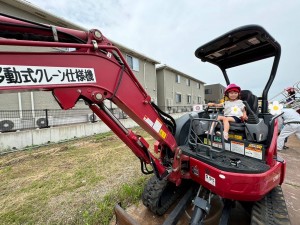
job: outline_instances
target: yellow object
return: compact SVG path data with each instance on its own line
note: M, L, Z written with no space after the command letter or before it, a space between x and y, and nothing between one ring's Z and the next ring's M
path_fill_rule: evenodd
M159 132L160 136L164 139L166 138L166 132L165 132L161 129Z

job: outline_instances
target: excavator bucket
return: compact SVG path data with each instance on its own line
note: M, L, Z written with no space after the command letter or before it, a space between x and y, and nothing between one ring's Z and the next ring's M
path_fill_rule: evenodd
M115 213L116 217L116 224L119 225L141 225L131 217L119 204L116 204L114 208Z

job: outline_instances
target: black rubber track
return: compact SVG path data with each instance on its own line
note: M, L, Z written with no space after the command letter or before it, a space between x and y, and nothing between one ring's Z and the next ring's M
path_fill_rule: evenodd
M178 187L173 183L163 179L164 180L160 180L155 176L154 176L150 178L145 187L142 196L142 200L144 205L151 210L154 214L159 215L163 215L176 200L184 191L188 187L187 183L183 182L183 184Z
M288 225L292 224L290 222L288 213L283 193L281 187L282 186L278 186L275 188L261 200L257 202L254 203L252 210L251 221L251 225Z

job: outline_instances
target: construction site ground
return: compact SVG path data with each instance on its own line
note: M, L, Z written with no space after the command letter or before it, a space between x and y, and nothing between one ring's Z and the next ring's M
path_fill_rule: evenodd
M286 144L289 148L278 153L287 161L287 168L285 180L282 186L289 214L290 220L292 225L296 225L299 224L300 218L300 142L294 134L288 140L287 144ZM157 225L162 224L167 217L168 213L161 217L153 215L148 209L144 207L142 203L138 205L132 206L126 210L128 214L132 217L139 223L145 225ZM245 213L241 207L238 205L231 213L231 217L230 224L241 225L250 223L250 216ZM178 223L178 225L184 225L188 224L188 218L185 213L181 219ZM213 222L209 224L218 224Z

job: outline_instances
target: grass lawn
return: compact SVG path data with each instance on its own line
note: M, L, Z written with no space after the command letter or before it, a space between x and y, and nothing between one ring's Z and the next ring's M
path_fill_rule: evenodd
M111 132L58 144L51 145L8 154L0 156L0 177L1 181L0 190L0 224L108 224L113 215L112 209L116 203L121 202L124 207L139 201L145 183L149 177L142 174L140 170L140 162L130 149ZM141 129L137 128L132 130L141 135L153 146L154 140Z

